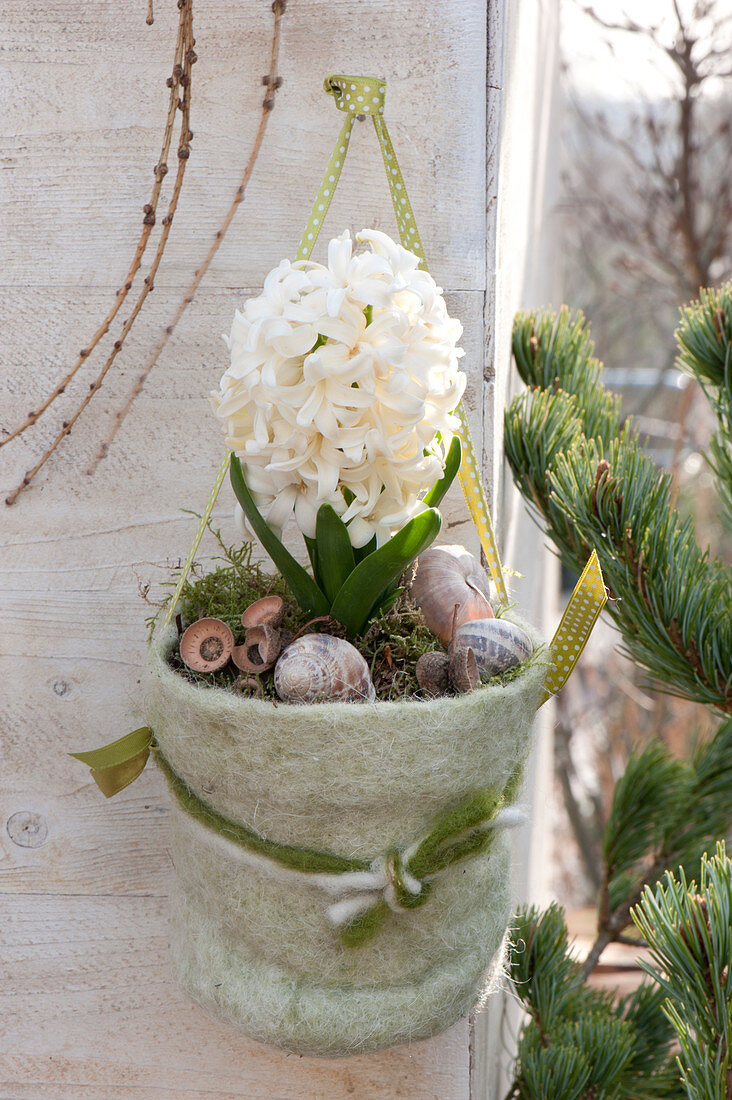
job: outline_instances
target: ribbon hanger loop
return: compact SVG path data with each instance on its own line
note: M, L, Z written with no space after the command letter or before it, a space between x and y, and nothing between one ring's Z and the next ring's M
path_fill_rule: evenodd
M342 74L330 74L325 78L324 87L327 94L332 95L339 110L356 115L383 115L385 107L386 81L382 78L365 76L350 76Z

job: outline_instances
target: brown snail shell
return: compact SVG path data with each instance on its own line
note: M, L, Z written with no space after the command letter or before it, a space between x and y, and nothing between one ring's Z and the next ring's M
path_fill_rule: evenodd
M486 618L465 623L456 628L454 640L454 647L470 647L475 655L481 679L485 681L508 670L524 662L532 655L533 645L527 634L519 626L504 618Z
M281 597L273 595L261 598L247 607L241 616L242 625L246 628L255 627L267 623L274 627L278 627L282 621L284 613L284 603Z
M432 695L446 694L450 686L449 670L450 659L446 653L439 651L423 653L416 662L415 671L417 680L421 688Z
M231 655L235 639L232 631L226 623L216 618L201 618L189 626L180 638L180 656L187 667L196 672L214 672L226 665Z
M345 702L374 702L376 695L367 663L355 647L345 640L324 634L312 633L296 639L283 651L275 667L274 684L277 695L285 702L298 703L311 703L332 701Z
M490 581L476 558L461 546L430 547L419 556L415 575L411 588L412 598L420 609L429 629L446 645L451 640L456 606L455 626L476 619L487 619L493 617L493 611L490 601Z
M234 663L239 669L245 672L261 673L271 668L274 664L282 649L281 633L270 622L266 621L257 626L252 626L247 629L244 643L233 648L231 656Z
M449 674L451 685L457 693L467 693L474 690L480 681L480 674L474 650L470 646L456 645L451 648L449 659Z

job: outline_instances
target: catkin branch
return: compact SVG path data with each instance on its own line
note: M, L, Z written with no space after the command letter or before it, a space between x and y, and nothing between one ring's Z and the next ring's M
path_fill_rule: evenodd
M106 376L113 364L147 297L154 287L154 279L162 259L182 186L186 163L190 155L190 142L193 135L190 129L191 71L197 58L193 48L192 19L192 0L179 0L183 26L181 62L175 66L174 77L178 80L182 93L177 102L181 115L177 173L167 212L162 223L162 229L155 255L138 297L126 322L107 359L83 398L36 464L27 472L21 482L7 497L5 503L11 506L50 458L65 437L69 435L74 425L101 387Z
M30 412L22 423L0 440L0 447L10 442L36 423L53 402L64 393L68 385L108 331L126 298L140 267L156 218L157 208L163 180L168 170L167 162L179 99L180 78L184 44L186 9L181 8L174 58L173 71L167 82L170 89L170 97L160 156L154 170L155 179L148 203L143 208L143 228L129 270L123 283L116 292L113 305L91 339L81 350L74 364L50 394L37 408Z
M234 218L238 205L242 202L262 144L270 115L275 103L275 94L282 82L278 72L278 63L281 19L286 6L284 0L275 0L272 6L274 21L269 72L263 79L266 91L259 123L251 151L240 182L229 208L204 260L194 273L193 278L178 306L176 312L147 361L124 405L115 416L111 429L87 472L91 475L105 456L168 341L196 293Z
M178 141L178 166L170 203L163 221L163 228L152 264L128 319L124 323L118 339L114 343L105 363L89 387L88 392L63 425L52 442L6 499L6 504L13 505L24 489L28 487L59 445L64 440L101 386L119 352L144 303L154 286L155 276L160 265L181 191L193 133L190 129L190 77L196 58L193 46L193 0L178 0L178 6L181 11L183 27L182 55L181 64L175 66L174 75L182 89L182 97L178 99L177 106L181 112L181 134Z

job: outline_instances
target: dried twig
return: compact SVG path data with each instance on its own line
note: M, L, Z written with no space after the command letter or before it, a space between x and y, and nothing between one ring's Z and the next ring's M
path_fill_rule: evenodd
M114 304L90 341L81 350L75 363L52 392L37 409L28 414L25 421L0 441L0 448L13 440L34 424L54 401L65 392L67 386L107 332L125 300L140 267L147 244L156 220L156 213L163 180L168 170L167 160L171 142L175 117L179 101L179 90L184 48L184 37L187 14L185 7L181 7L177 38L175 47L173 71L167 82L170 88L170 97L160 156L154 170L155 179L149 201L143 208L143 228L125 281L116 292Z
M104 458L149 375L196 292L230 226L238 206L242 201L262 144L269 117L275 103L275 93L283 81L278 74L278 63L281 21L286 5L286 0L274 0L272 7L275 16L272 40L269 73L262 78L267 90L262 105L262 112L252 148L240 182L228 211L202 263L195 272L191 283L184 295L171 322L166 328L124 405L116 415L110 431L87 472L92 475L100 461Z
M176 102L181 112L181 122L178 152L178 168L172 193L155 256L133 309L104 365L90 385L88 392L68 419L64 421L60 431L35 465L27 471L22 480L5 500L6 505L12 505L52 455L65 437L69 435L74 425L100 388L109 370L113 364L148 295L154 287L154 278L162 258L182 185L186 162L190 154L190 141L193 137L190 126L191 68L197 59L193 47L192 22L192 0L178 0L183 26L181 61L174 69L174 75L182 89L182 97Z

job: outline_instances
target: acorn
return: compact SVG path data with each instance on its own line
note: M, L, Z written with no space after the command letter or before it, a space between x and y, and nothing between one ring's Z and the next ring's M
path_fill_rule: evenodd
M462 645L453 645L448 659L450 684L457 693L467 693L475 689L480 681L480 675L475 654L471 647Z
M247 628L244 644L233 647L231 656L234 663L241 671L259 673L266 671L273 667L282 649L281 632L265 621L262 625Z
M241 671L258 674L266 671L273 667L283 647L282 633L279 628L284 614L284 603L281 597L275 595L261 598L247 607L241 616L241 621L246 630L244 644L233 647L232 660Z
M232 653L235 639L232 631L226 623L217 618L201 618L189 626L180 638L180 656L187 667L193 671L206 673L215 672L226 665Z
M441 695L446 693L450 686L449 668L450 664L450 659L446 653L439 651L433 651L422 654L417 661L415 668L415 672L418 683L422 689L432 695Z
M241 615L241 622L245 629L258 626L266 623L275 628L279 627L282 621L284 613L284 601L277 594L261 598L249 605Z

